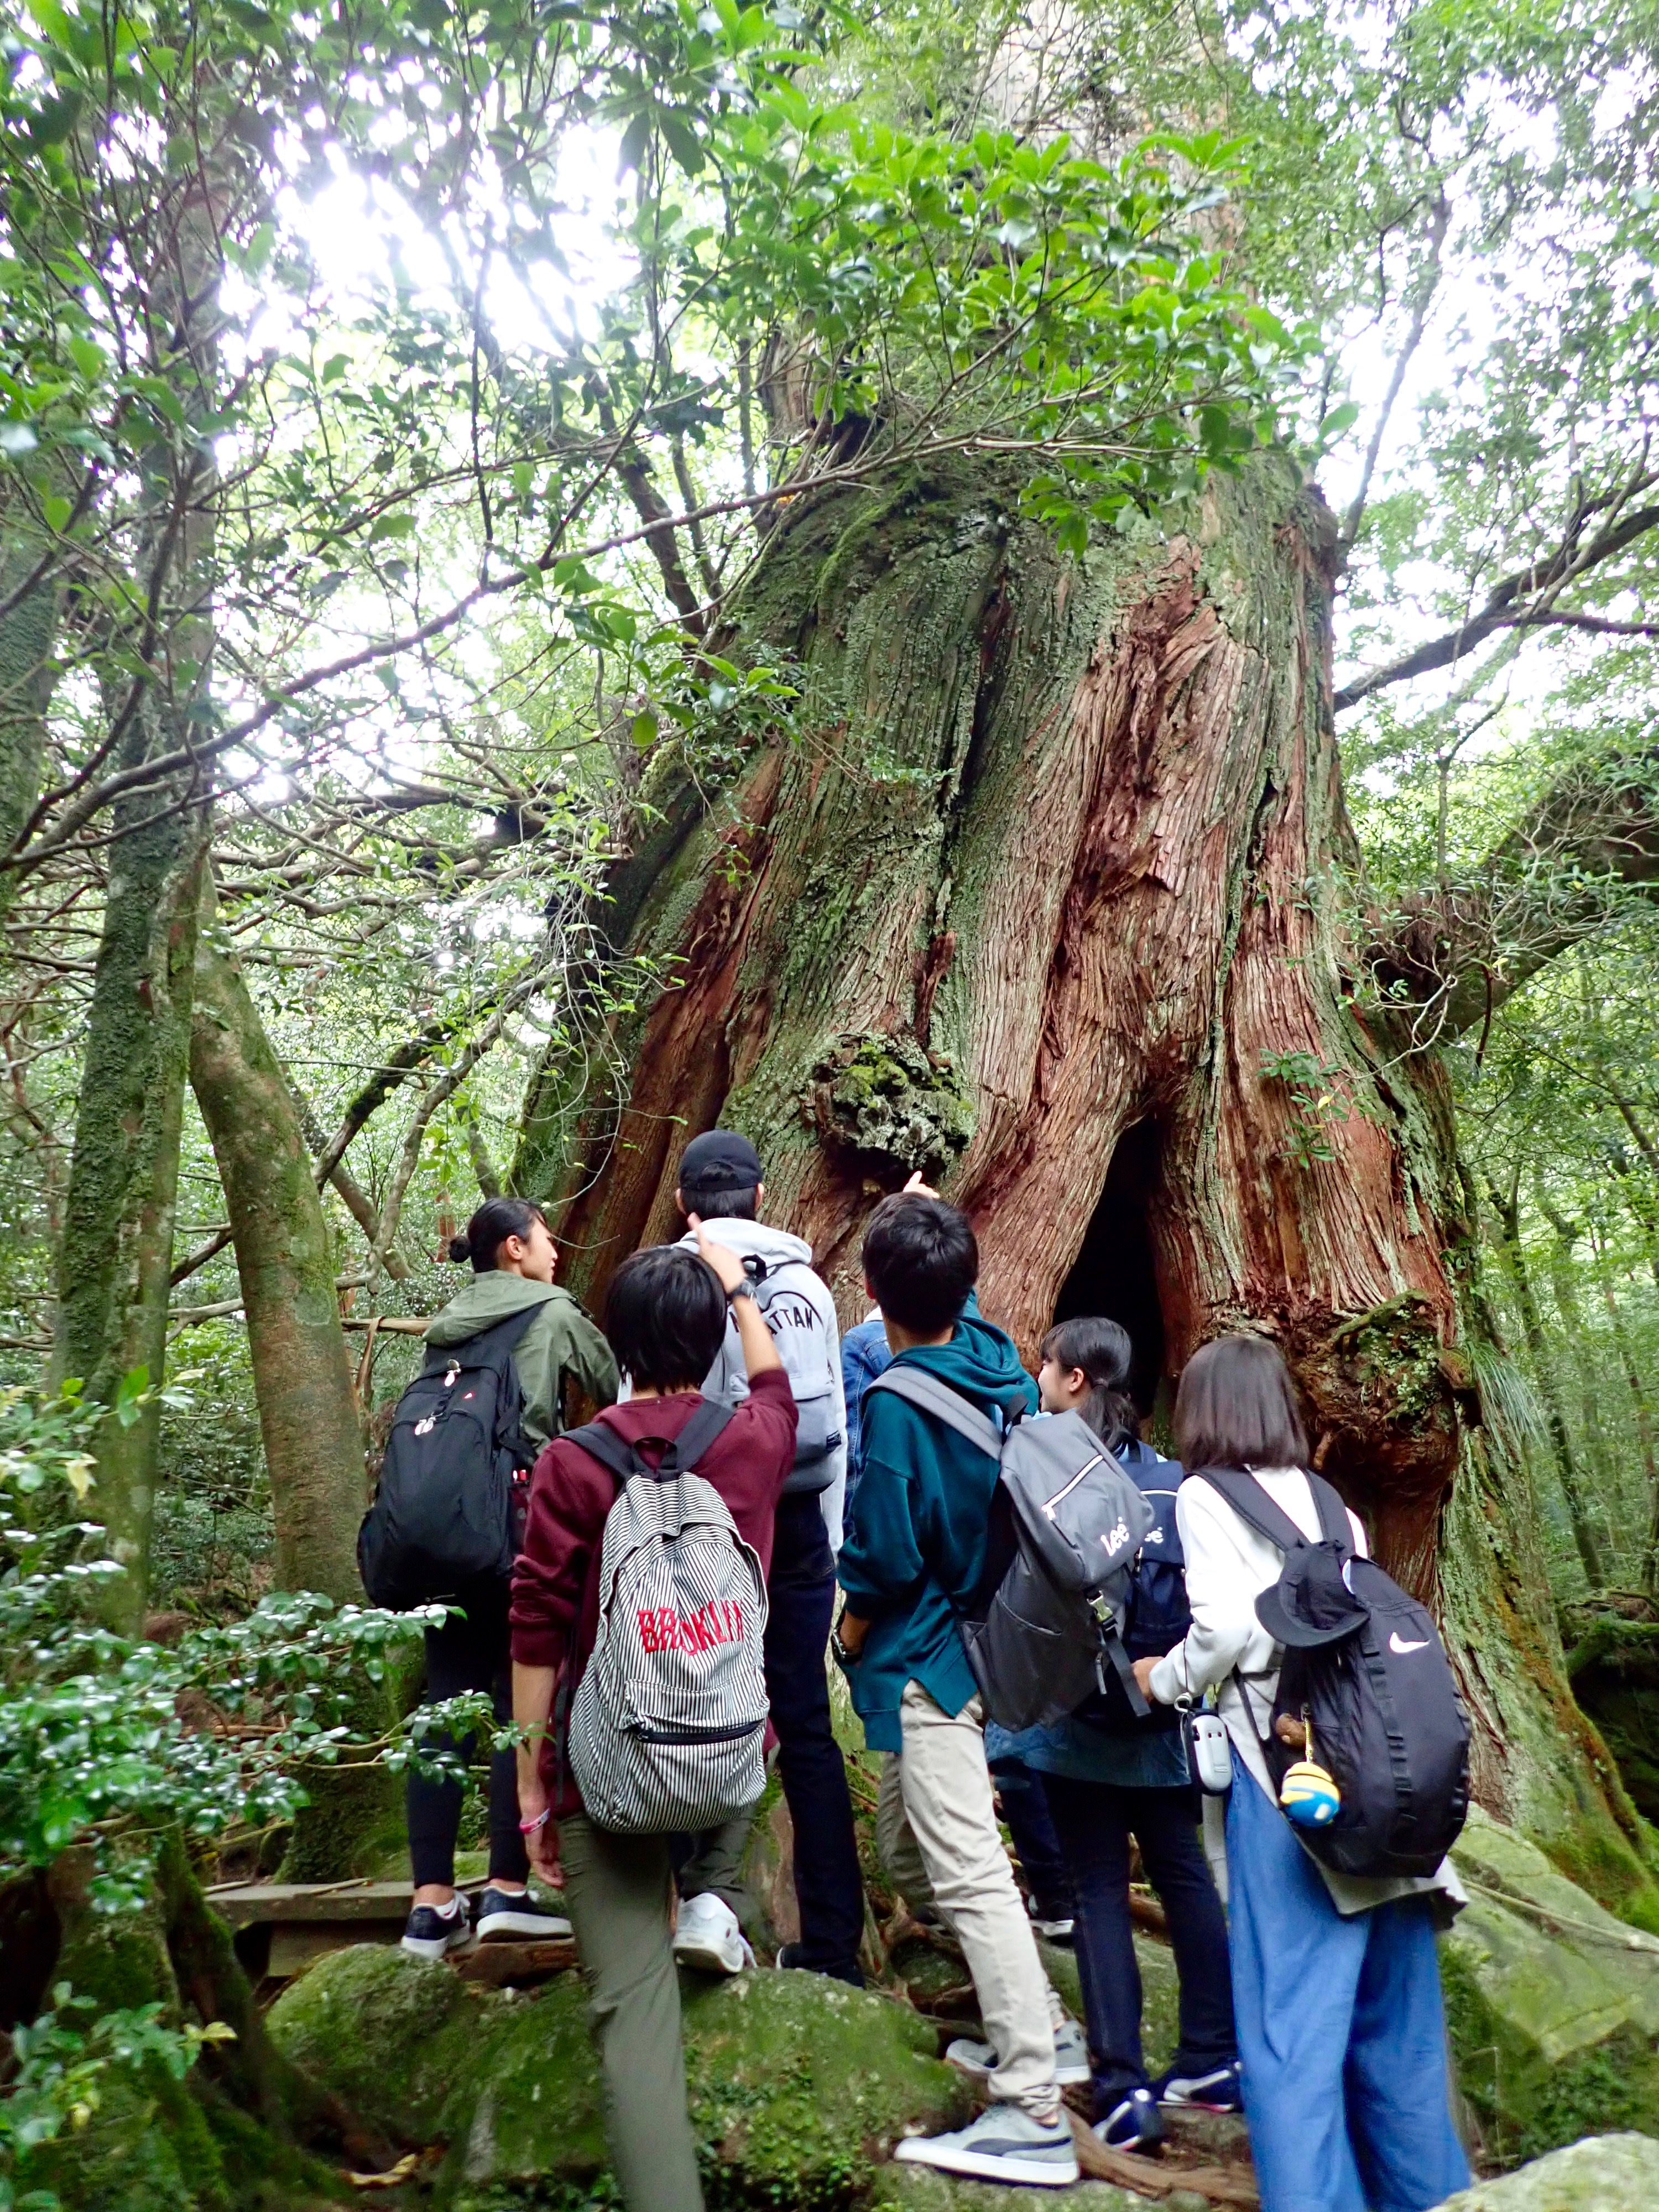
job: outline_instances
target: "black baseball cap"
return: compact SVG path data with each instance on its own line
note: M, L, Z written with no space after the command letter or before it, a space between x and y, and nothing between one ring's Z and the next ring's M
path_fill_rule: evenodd
M1352 1635L1370 1619L1369 1606L1353 1595L1345 1577L1343 1559L1334 1545L1324 1542L1302 1547L1288 1555L1279 1580L1260 1594L1255 1608L1258 1620L1279 1644L1292 1648L1317 1648Z
M738 1133L717 1128L692 1138L681 1158L678 1179L682 1188L691 1185L716 1189L745 1189L760 1186L764 1178L761 1160L753 1143Z

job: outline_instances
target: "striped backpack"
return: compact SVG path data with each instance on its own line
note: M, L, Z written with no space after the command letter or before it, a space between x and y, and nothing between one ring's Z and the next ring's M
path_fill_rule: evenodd
M599 1827L622 1833L700 1832L753 1807L764 1788L763 1741L769 1711L763 1663L767 1597L759 1557L740 1537L727 1506L712 1485L692 1470L732 1417L732 1409L705 1400L653 1469L637 1449L601 1421L565 1437L607 1467L619 1486L604 1528L596 1644L570 1704L568 1764L587 1815Z

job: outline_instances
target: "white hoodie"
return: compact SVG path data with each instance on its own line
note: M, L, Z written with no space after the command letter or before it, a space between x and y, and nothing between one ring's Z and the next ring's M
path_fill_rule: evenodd
M828 1287L811 1268L811 1248L805 1241L764 1223L726 1218L703 1221L706 1234L744 1260L763 1314L790 1382L801 1418L797 1463L784 1485L785 1494L817 1492L832 1552L840 1552L847 1471L846 1413L836 1311ZM735 1406L748 1396L746 1371L735 1321L728 1313L726 1340L702 1386L705 1395ZM680 1240L689 1249L696 1249L695 1233Z

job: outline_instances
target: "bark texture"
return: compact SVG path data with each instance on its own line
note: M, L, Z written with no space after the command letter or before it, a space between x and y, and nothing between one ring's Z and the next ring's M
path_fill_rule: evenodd
M261 1431L271 1486L280 1587L320 1591L341 1601L359 1598L355 1536L366 1504L363 1440L349 1353L340 1322L330 1236L295 1100L240 974L214 941L210 914L204 914L198 943L189 1074L222 1182L246 1314Z
M921 1166L973 1215L982 1243L982 1304L1031 1354L1057 1304L1126 1318L1167 1380L1208 1335L1245 1325L1278 1336L1308 1397L1320 1464L1370 1521L1380 1553L1402 1580L1438 1595L1442 1523L1462 1469L1473 1534L1447 1599L1482 1729L1480 1784L1492 1804L1581 1863L1574 1837L1591 1832L1626 1893L1645 1882L1627 1804L1610 1804L1582 1723L1564 1771L1557 1731L1571 1703L1540 1572L1525 1474L1485 1431L1461 1313L1477 1245L1443 1075L1363 993L1353 922L1358 860L1342 802L1328 684L1334 522L1284 462L1265 459L1161 529L1145 523L1073 564L1018 514L1013 488L964 467L832 500L781 523L747 614L752 632L796 659L802 688L795 739L756 754L712 808L686 809L670 758L647 775L654 823L615 880L611 939L672 979L608 1041L626 1081L603 1097L555 1058L528 1099L514 1187L567 1199L562 1224L574 1287L592 1298L628 1249L671 1233L679 1152L716 1120L747 1130L768 1161L769 1212L811 1240L848 1317L862 1308L857 1244L872 1199Z

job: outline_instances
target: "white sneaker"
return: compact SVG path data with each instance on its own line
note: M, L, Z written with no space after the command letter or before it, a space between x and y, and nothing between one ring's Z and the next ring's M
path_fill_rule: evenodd
M945 2172L1000 2182L1008 2186L1064 2187L1078 2182L1080 2174L1068 2120L1064 2112L1045 2125L1016 2106L994 2104L963 2130L932 2137L909 2137L898 2142L893 2153L896 2161L926 2165Z
M1056 2086L1063 2087L1086 2083L1092 2078L1085 2033L1079 2024L1068 2019L1055 2025ZM946 2047L945 2060L982 2085L997 2063L997 2056L990 2044L959 2038Z
M721 1899L708 1892L680 1902L673 1944L674 1955L680 1964L709 1972L732 1976L756 1964L754 1951L742 1933L735 1914Z

